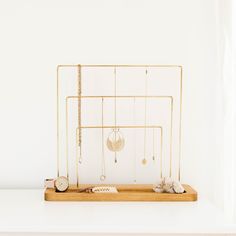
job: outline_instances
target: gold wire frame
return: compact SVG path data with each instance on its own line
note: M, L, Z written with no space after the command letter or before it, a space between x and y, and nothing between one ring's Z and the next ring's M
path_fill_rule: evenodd
M144 67L149 68L153 67L166 68L180 68L180 101L179 114L180 112L179 119L179 156L178 175L178 179L180 182L181 176L181 164L182 142L182 94L183 86L182 88L183 69L181 65L83 65L77 64L79 65L58 65L57 68L57 175L59 178L60 174L60 164L59 143L60 139L59 128L59 90L59 69L63 67L77 67L78 69L78 96L68 96L66 99L66 107L67 105L67 98L72 97L76 97L80 99L82 98L81 93L81 68L84 67ZM171 123L171 141L170 156L171 154L170 163L170 172L169 174L171 178L172 158L172 121ZM171 121L173 118L173 97L171 96L158 96L161 97L170 97L171 99ZM78 116L79 114L78 122L81 122L81 107L78 107ZM68 168L68 159L67 162L67 177L69 177ZM133 97L147 97L145 96L130 96ZM93 96L83 96L88 98L91 97L95 97ZM81 101L77 104L81 105ZM109 97L115 97L113 96L106 96ZM123 96L126 97L131 97L129 96ZM152 97L156 97L154 96L149 96ZM80 133L81 136L81 130L79 133Z
M161 126L146 126L147 129L148 128L155 128L160 129L160 176L162 179L163 174L162 169L162 165L163 147L163 127ZM78 127L76 130L76 186L78 190L79 188L79 165L78 148L78 143L77 145L79 133L80 132ZM144 128L145 126L141 127L133 126L128 127L126 126L108 126L108 128ZM92 128L93 127L88 127L90 128ZM105 127L103 126L102 126L103 128ZM86 128L88 128L87 127L83 127ZM68 156L67 157L68 159Z
M101 99L108 98L151 98L164 99L168 99L170 100L171 110L170 131L170 157L169 161L170 161L169 175L171 178L172 174L172 140L173 118L173 97L171 96L67 96L66 99L66 156L67 176L69 180L69 170L68 165L69 167L68 142L68 103L70 99L78 99L78 102L85 98L103 98ZM160 162L160 176L162 179L163 173L162 165L163 147L163 127L159 125L122 125L98 126L100 125L94 126L82 126L80 125L76 130L76 185L78 189L79 187L79 173L78 171L79 167L78 162L79 164L78 153L79 140L81 133L81 129L111 129L116 128L120 129L133 128L133 129L142 128L140 129L149 128L160 129Z

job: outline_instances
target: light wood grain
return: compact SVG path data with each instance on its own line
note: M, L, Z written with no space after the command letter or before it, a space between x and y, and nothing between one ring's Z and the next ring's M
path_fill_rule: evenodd
M155 193L152 189L152 185L111 185L117 187L119 193L86 193L82 192L82 193L78 192L75 186L71 186L66 192L57 192L53 189L46 189L44 197L46 201L197 201L197 192L193 188L188 185L183 184L186 192L182 194L159 193ZM81 188L87 187L92 185L81 185Z

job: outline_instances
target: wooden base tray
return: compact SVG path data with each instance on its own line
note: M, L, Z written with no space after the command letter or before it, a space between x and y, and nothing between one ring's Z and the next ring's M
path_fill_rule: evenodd
M44 197L46 201L197 201L197 192L193 188L188 185L184 184L183 186L186 192L182 194L160 193L155 193L152 189L153 185L111 185L117 187L118 193L83 193L85 192L79 193L75 186L71 186L66 192L56 192L55 189L46 189L45 192ZM80 188L91 186L92 185L81 185Z

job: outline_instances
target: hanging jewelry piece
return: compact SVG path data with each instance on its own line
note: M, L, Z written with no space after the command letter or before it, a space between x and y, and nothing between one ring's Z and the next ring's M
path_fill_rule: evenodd
M79 134L78 132L79 137L78 138L79 154L79 162L81 165L82 161L82 138L81 121L81 93L82 95L81 86L81 67L82 66L78 65L78 126Z
M153 155L152 158L154 162L155 160L155 130L153 127Z
M145 165L147 164L146 153L146 132L147 116L147 68L145 71L146 76L145 79L145 99L144 97L145 101L145 109L144 113L145 111L144 124L144 158L142 160L142 164Z
M136 152L136 129L133 129L133 136L134 150L134 154L133 152L134 156L134 183L138 182L137 181L137 180L136 176L137 178L136 174L137 175L136 171L137 173L136 166L136 155L137 157ZM134 96L133 103L133 125L136 126L136 100Z
M105 163L104 148L104 99L102 96L102 164L100 180L103 181L106 179L105 168Z
M115 152L121 151L124 147L125 142L122 134L120 130L118 129L113 129L109 135L107 139L107 146L110 151Z
M115 163L117 163L117 152L122 150L124 148L125 142L125 141L121 132L117 127L116 106L116 95L117 91L116 84L116 68L114 68L114 127L116 128L113 128L107 139L107 147L110 151L114 152L115 158Z
M76 129L76 185L78 189L79 187L79 164L83 163L82 162L82 138L81 121L81 84L81 67L82 66L78 65L77 82L77 86L78 104L78 115L77 113L78 126Z
M79 128L77 128L76 131L76 185L78 189L79 187L79 162L80 164L79 159L79 149L78 151L79 147L78 145L79 141Z

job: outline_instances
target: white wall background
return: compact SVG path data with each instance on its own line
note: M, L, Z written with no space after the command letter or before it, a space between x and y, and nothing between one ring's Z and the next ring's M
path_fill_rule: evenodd
M220 79L218 68L218 62L216 16L217 0L171 0L141 1L137 0L117 1L78 1L44 0L32 1L28 0L16 1L0 1L0 162L0 188L23 188L42 187L44 178L56 176L56 64L182 64L184 68L184 85L183 142L183 156L182 160L183 182L191 184L200 192L200 196L205 196L214 199L216 181L221 153L221 112Z

